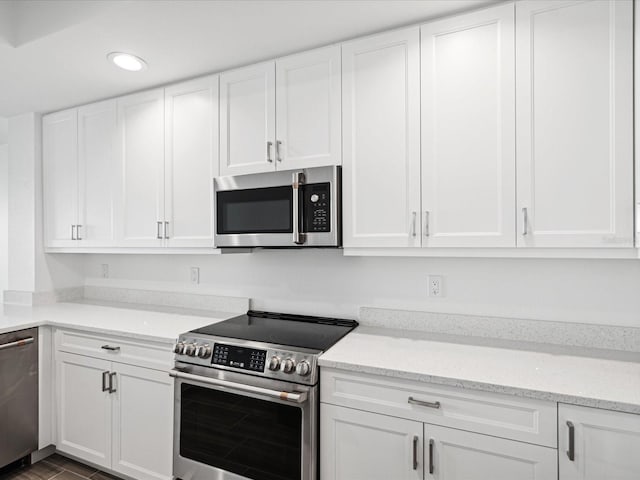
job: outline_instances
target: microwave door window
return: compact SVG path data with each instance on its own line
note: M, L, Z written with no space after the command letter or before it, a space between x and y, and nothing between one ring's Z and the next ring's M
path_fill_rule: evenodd
M291 186L217 192L217 202L218 234L250 234L273 233L292 233L292 220L293 210L292 199L293 195Z

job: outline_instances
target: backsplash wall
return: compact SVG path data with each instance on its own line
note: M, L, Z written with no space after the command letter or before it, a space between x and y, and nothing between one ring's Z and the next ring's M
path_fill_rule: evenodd
M357 318L359 306L369 306L438 312L631 326L640 327L640 260L429 258L344 257L338 250L259 250L251 254L203 255L85 255L84 260L84 273L88 283L139 288L180 290L223 295L252 297L252 308L258 309ZM427 278L429 274L443 275L443 298L427 297ZM189 284L189 270L192 266L200 268L200 285ZM109 264L109 279L101 279L101 264Z

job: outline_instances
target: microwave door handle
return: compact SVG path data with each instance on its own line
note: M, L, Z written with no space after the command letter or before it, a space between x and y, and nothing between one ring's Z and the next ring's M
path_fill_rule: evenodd
M174 369L168 373L171 377L188 381L198 382L209 385L224 387L240 392L257 394L284 401L301 404L307 401L308 396L307 392L291 392L279 391L266 388L232 382L227 380L216 379L187 373Z
M305 237L304 233L300 231L300 191L299 187L303 184L305 180L303 172L295 172L292 174L293 200L293 210L292 214L293 234L293 242L298 245L301 245L305 243Z

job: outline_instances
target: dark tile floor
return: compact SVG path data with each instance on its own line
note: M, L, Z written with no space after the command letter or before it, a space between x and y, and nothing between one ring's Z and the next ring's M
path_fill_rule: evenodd
M0 474L0 480L88 480L118 480L118 478L101 471L57 454L55 454L39 462L29 466L18 468L9 472Z

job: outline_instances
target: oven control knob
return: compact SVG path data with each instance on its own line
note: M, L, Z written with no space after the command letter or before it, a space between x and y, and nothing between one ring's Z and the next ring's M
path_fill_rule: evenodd
M193 344L187 344L184 348L184 354L192 357L195 356L196 350L196 345L192 343Z
M296 367L296 373L301 376L306 376L310 374L311 369L310 364L305 360L301 360Z
M211 356L211 347L208 345L201 345L196 348L196 355L200 358L205 359Z
M185 347L184 343L180 342L175 344L173 351L174 353L179 355L184 353L184 347Z
M293 372L295 369L295 365L296 367L294 360L291 358L287 358L282 364L281 370L285 373L289 374Z
M276 371L280 369L280 359L279 357L275 355L271 357L268 367L270 371Z
M319 196L316 194L312 194L310 198L310 199L312 203L316 203L319 199Z

